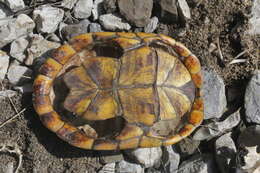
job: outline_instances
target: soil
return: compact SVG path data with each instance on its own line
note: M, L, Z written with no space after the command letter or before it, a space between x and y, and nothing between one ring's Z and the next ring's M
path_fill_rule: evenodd
M201 0L199 4L195 6L193 3L189 3L191 9L192 19L185 23L172 24L160 23L157 32L163 33L173 37L185 44L191 51L199 57L203 65L214 69L223 78L227 88L231 87L239 88L241 84L245 85L254 70L260 67L260 59L259 54L260 40L260 36L249 36L246 32L249 26L248 22L252 0L234 0L230 1L222 0L213 0L209 1ZM26 107L26 111L11 122L0 128L0 146L9 145L13 147L17 145L22 152L23 157L23 161L19 172L40 172L58 172L74 173L97 172L101 165L99 161L100 157L105 155L109 155L109 152L105 153L93 151L87 151L75 148L64 142L42 125L32 107L32 99L31 95L18 95L11 98L14 103L15 108L19 111ZM0 124L16 114L16 112L9 99L0 100ZM16 161L15 168L18 163L18 156L14 154L10 154L6 152L0 152L0 172L3 172L8 163ZM244 59L247 61L242 63L229 64L235 57L245 50L245 53L237 59ZM1 90L10 88L8 81L4 81L5 87ZM243 95L237 93L241 99L243 99ZM236 92L241 92L241 90L233 90ZM240 102L241 106L244 103ZM218 50L218 44L220 51Z

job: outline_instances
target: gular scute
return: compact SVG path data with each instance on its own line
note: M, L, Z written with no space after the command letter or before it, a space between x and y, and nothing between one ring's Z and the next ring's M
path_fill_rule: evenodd
M34 106L44 125L70 144L84 149L103 150L112 150L172 145L189 135L203 121L203 102L200 90L202 83L200 63L197 57L193 54L182 44L167 36L150 33L127 33L102 32L84 34L74 37L68 44L58 48L53 58L48 59L41 69L40 74L34 82Z

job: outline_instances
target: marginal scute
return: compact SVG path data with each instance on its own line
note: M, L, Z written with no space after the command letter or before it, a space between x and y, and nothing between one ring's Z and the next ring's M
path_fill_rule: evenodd
M95 32L97 33L93 33L93 38L94 36L95 40L100 40L98 41L103 40L104 41L109 39L117 37L116 34L117 33L111 32Z
M151 37L155 37L157 35L153 33L147 33L139 32L135 34L137 35L137 36L141 38Z
M119 135L115 138L118 140L124 140L129 139L135 137L141 136L143 133L142 129L139 127L135 125L126 124L126 125Z
M35 97L37 95L45 95L49 94L52 82L52 81L49 77L42 75L38 75L34 81L33 88Z
M53 58L58 62L59 62L59 63L64 65L76 52L70 45L66 44L67 45L63 45L56 49L53 54Z
M191 55L185 58L185 62L184 63L188 70L193 74L198 73L201 69L200 63L198 59L195 55Z
M69 43L73 48L74 50L79 51L83 49L84 48L86 48L93 43L93 39L92 34L83 34L76 36L72 38L69 42Z
M77 131L75 132L74 132L69 135L70 137L69 142L70 144L78 147L84 149L91 149L93 145L94 141L94 139L86 136L86 134L81 131Z
M48 113L41 115L40 114L40 118L43 124L50 130L54 132L55 132L61 128L64 124L65 123L61 120L59 115L54 111Z
M201 88L202 86L202 81L203 83L202 76L201 72L199 72L195 74L191 74L191 77L194 83L197 88Z
M39 70L40 74L47 76L53 79L54 79L61 69L62 67L62 65L55 60L51 58L48 58L45 63L41 66Z
M183 57L186 57L190 55L191 53L182 43L178 42L176 42L173 47L173 48L177 53Z
M121 37L130 38L136 38L137 37L135 33L123 32L117 32L117 35Z
M132 139L128 139L120 141L119 146L120 149L126 149L137 148L139 143L139 140L141 139L137 138L130 138Z
M180 131L179 134L182 138L186 137L190 135L194 129L195 128L194 125L190 124L186 124Z
M181 140L183 138L178 134L173 136L168 137L168 139L166 139L163 143L164 146L172 145L175 144Z
M34 108L39 115L42 115L53 111L53 107L52 106L51 101L48 95L37 95L39 96L35 96L33 99L34 104Z
M118 143L107 140L106 141L102 140L97 140L95 144L94 145L93 149L98 150L116 150L118 146Z
M195 126L198 126L201 122L203 119L203 112L197 110L193 110L190 114L189 121L189 123Z
M136 39L132 39L120 37L119 38L115 38L111 40L114 41L120 45L124 50L135 47L136 45L140 44L140 41Z
M141 139L139 146L142 147L157 147L162 145L162 140L157 138L151 137L143 136Z

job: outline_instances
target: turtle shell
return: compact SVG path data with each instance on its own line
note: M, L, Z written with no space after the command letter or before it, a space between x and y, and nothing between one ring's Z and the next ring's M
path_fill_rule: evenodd
M74 146L85 149L104 150L113 150L146 147L153 147L171 145L176 143L190 134L203 121L203 102L200 91L202 84L201 67L198 58L194 55L182 44L167 36L160 34L99 32L101 33L90 33L77 36L71 39L69 43L58 48L53 54L40 68L39 73L34 82L34 107L44 125L64 140Z

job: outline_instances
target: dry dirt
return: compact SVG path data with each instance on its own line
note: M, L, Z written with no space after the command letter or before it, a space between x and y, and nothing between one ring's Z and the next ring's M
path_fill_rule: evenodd
M260 38L256 36L252 37L247 35L246 31L248 27L248 20L252 1L246 0L234 0L230 1L222 0L213 0L209 1L201 0L199 5L196 6L191 3L192 19L185 24L171 25L161 23L157 32L165 33L184 43L190 50L200 58L202 64L214 69L223 77L227 87L234 86L240 87L240 84L246 85L248 79L253 71L260 66L260 59L258 50L260 45ZM32 102L31 95L17 95L11 98L14 103L16 109L19 111L26 107L26 111L11 122L0 128L0 145L17 145L22 152L23 157L23 161L19 172L63 172L70 173L75 172L80 173L87 172L96 172L100 165L98 161L100 156L105 154L99 152L81 150L71 146L59 139L42 125L32 107ZM9 99L0 100L0 124L17 113L12 106ZM10 154L6 152L0 152L0 171L10 162L18 164L18 157L14 154ZM242 63L229 64L235 57L245 50L245 53L238 59L246 59L246 62ZM9 89L8 81L5 81L6 86L1 89ZM215 50L211 50L213 45L217 46ZM109 152L104 155L109 155ZM218 44L220 51L218 50Z

